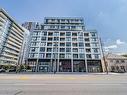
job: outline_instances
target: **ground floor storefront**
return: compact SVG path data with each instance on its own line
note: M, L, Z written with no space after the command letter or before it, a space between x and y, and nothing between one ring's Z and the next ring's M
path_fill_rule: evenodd
M30 67L33 72L92 72L90 73L102 72L102 67L101 60L79 60L59 59L60 60L54 59L56 60L52 59L28 59L26 63L29 67L30 65Z

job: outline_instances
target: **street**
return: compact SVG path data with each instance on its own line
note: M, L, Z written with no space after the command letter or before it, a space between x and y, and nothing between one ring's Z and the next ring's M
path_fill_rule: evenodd
M0 95L127 95L127 74L111 74L107 75L103 74L0 74Z

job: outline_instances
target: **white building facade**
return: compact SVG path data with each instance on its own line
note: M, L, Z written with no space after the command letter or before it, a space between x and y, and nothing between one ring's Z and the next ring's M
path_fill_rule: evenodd
M3 65L18 65L20 53L21 53L21 49L23 44L24 36L24 32L25 32L22 27L13 20L12 17L9 16L5 10L1 9L0 10L0 66Z
M31 66L32 70L36 72L100 72L104 71L102 69L101 54L100 41L96 30L87 30L85 29L84 20L83 18L62 18L52 17L48 17L44 19L44 24L36 24L35 28L31 31L31 37L29 51L27 62L28 65Z

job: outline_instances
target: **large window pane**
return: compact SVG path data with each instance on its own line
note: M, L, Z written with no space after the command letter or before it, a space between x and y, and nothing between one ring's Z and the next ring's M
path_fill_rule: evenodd
M71 52L71 48L66 48L66 52Z
M71 46L71 42L66 42L66 46L69 47Z

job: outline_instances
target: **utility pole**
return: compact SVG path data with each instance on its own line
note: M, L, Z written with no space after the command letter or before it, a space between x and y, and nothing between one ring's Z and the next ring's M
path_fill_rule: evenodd
M108 74L107 62L106 61L104 53L103 46L101 39L100 37L100 42L102 53L104 64L105 66L106 74Z

